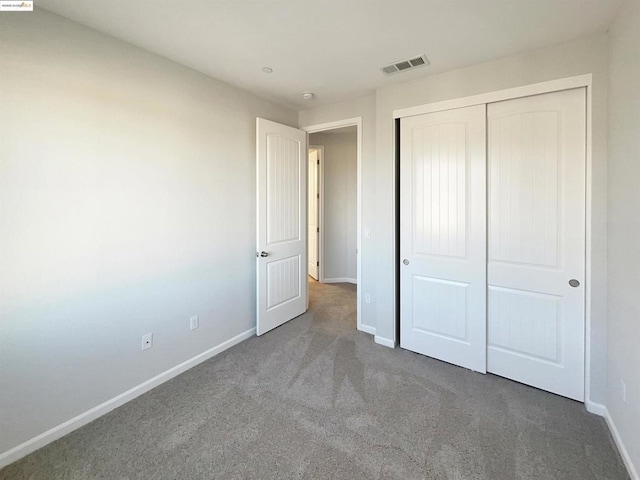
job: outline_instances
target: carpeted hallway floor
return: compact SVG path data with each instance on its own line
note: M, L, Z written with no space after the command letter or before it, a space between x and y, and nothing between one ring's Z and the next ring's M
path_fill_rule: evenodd
M344 284L323 285L312 282L310 312L259 338L255 337L198 366L103 417L0 471L0 479L290 479L297 478L340 479L439 479L456 480L489 479L608 480L629 479L601 418L587 413L581 404L491 375L481 375L410 352L377 346L369 335L355 331L355 286Z

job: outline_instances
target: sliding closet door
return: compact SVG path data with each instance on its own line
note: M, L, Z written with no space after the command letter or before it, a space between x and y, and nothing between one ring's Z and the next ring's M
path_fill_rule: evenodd
M486 115L485 106L481 105L401 119L401 169L400 180L401 266L401 347L484 373L486 369Z
M488 105L488 163L489 196L488 219L489 230L488 267L488 371L514 380L581 401L584 397L585 208L585 89L576 89L496 103Z

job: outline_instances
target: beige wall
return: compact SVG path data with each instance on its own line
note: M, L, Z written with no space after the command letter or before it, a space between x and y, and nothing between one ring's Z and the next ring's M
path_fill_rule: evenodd
M322 260L323 266L323 276L325 280L340 279L357 279L357 264L356 260L357 240L357 133L316 133L309 135L309 145L324 146L323 170L324 182L324 196L320 199L323 204L324 220L320 233L323 239L324 256Z
M0 429L0 454L174 366L255 327L255 116L295 126L297 113L39 9L31 14L0 15ZM153 349L140 352L141 336L149 331L154 333ZM200 329L189 331L189 316L200 315Z
M608 273L609 289L608 330L608 375L607 408L634 465L636 470L640 471L640 122L640 0L627 0L622 6L610 31L609 173L609 251ZM623 400L623 381L626 385L626 401Z

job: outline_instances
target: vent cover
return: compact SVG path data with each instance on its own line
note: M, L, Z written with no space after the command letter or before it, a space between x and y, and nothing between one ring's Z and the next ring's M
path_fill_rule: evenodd
M423 66L431 64L425 55L420 56L395 62L386 66L380 68L385 74L390 75Z

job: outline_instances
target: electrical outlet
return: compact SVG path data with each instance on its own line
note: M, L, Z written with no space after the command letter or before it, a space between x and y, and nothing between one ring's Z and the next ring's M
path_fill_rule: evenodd
M196 314L195 316L190 317L190 329L193 330L197 329L199 326L199 318Z
M153 334L149 333L144 335L143 334L142 339L141 350L146 350L152 348L153 344Z
M621 378L621 394L623 402L625 402L626 404L627 398L626 383Z
M371 304L371 294L369 293L365 293L364 298L365 303L369 304L370 302Z

